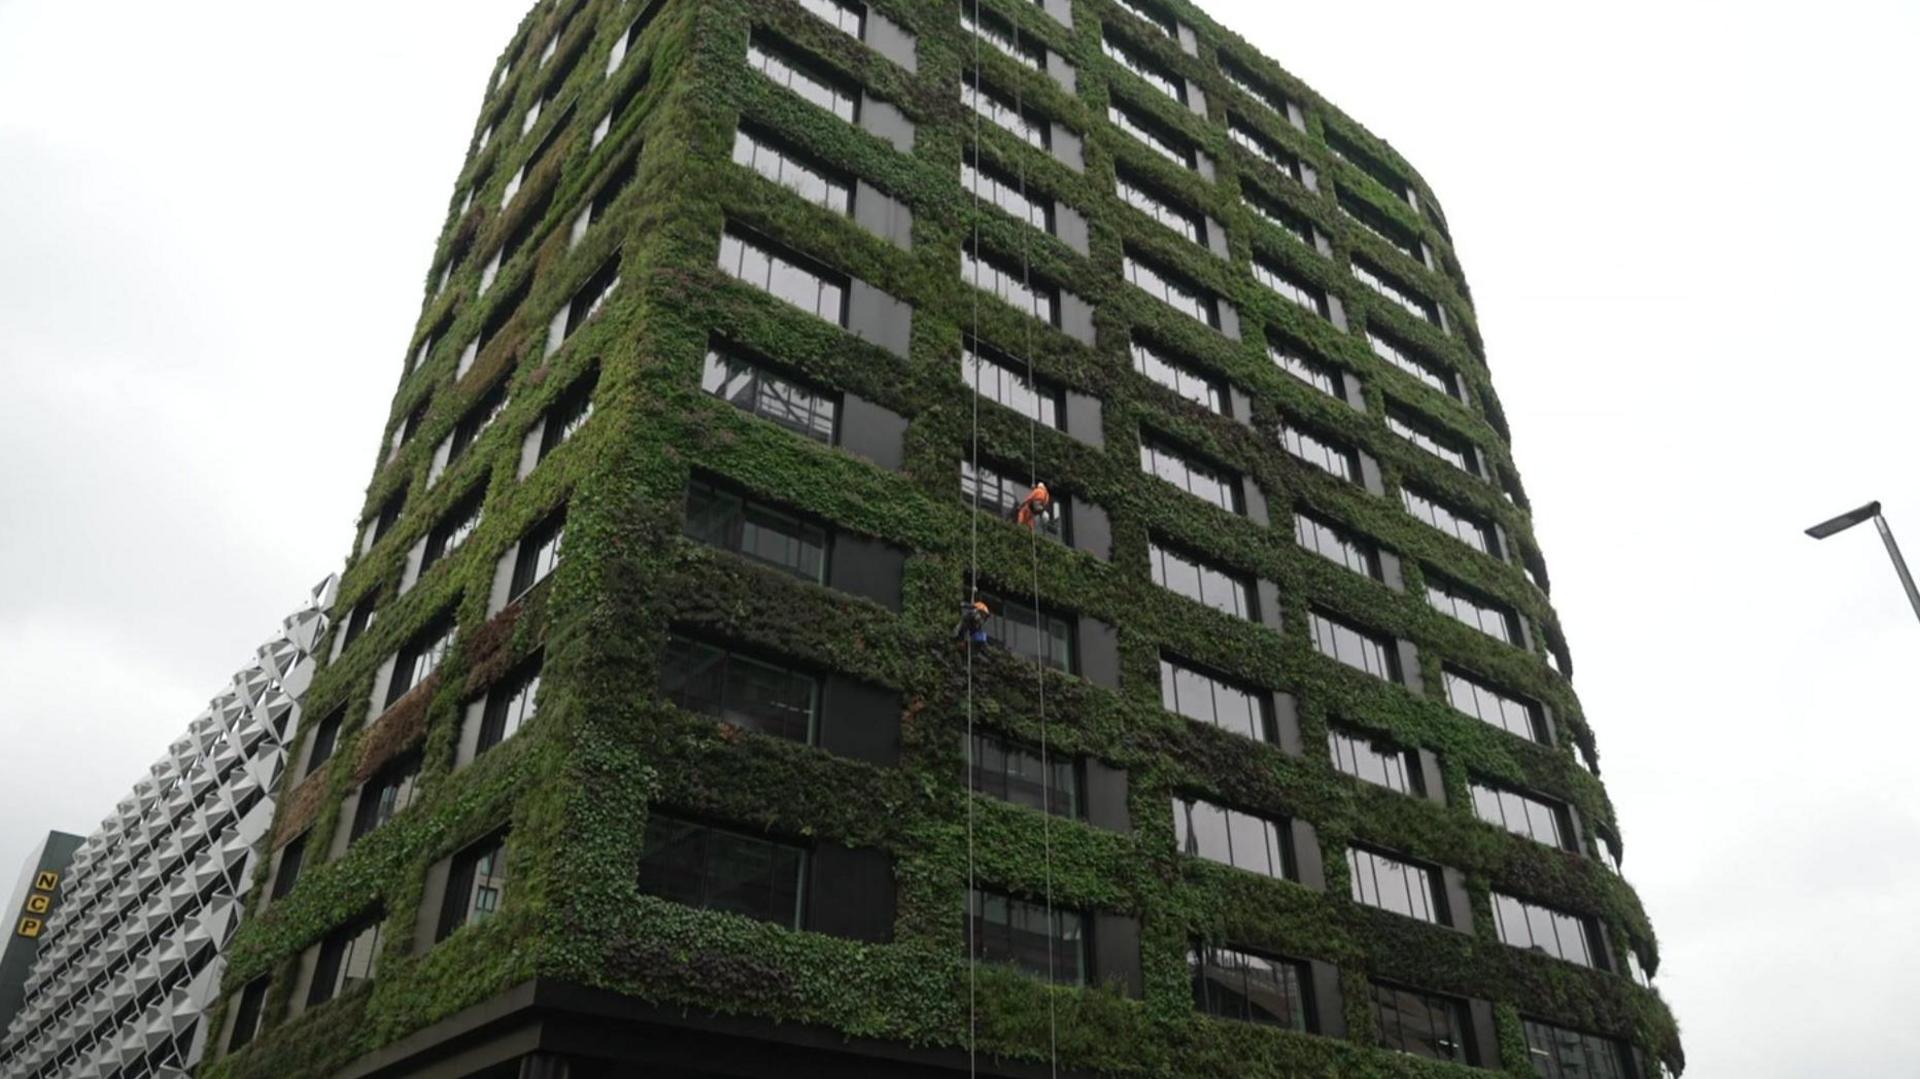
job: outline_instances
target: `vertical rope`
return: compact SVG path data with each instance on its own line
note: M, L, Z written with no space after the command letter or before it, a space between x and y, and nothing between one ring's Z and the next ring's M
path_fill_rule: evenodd
M969 633L961 642L966 654L966 739L965 743L967 907L966 927L968 995L967 1055L970 1079L977 1077L977 977L975 827L975 764L974 643ZM968 610L977 595L979 572L979 508L981 485L979 443L979 393L976 385L971 395L970 453L974 484L970 517L968 593L964 600ZM980 208L979 204L980 64L980 41L976 34L972 45L974 104L972 123L974 187L971 257L978 259ZM980 323L977 276L971 294L971 337L963 352L963 364L969 362L969 354L975 357ZM979 25L981 0L973 0L973 24ZM977 385L979 373L976 361L971 375Z

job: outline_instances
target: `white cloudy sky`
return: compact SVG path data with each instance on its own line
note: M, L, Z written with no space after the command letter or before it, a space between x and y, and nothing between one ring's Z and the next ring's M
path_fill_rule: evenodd
M1920 632L1870 531L1813 544L1800 528L1875 497L1920 550L1911 405L1920 389L1910 305L1920 290L1911 107L1920 99L1920 6L1894 3L1588 3L1214 0L1209 9L1405 152L1441 195L1469 276L1626 843L1626 866L1664 939L1659 985L1679 1013L1695 1079L1910 1075L1920 1039L1905 1005L1920 991L1920 817L1911 777L1920 749L1910 678ZM0 880L49 826L87 832L313 582L342 562L483 83L525 0L342 0L329 4L0 0L0 719Z

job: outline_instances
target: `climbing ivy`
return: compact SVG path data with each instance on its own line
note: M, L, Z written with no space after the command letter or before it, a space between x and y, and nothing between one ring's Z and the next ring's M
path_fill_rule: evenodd
M1466 799L1469 774L1551 793L1617 837L1605 790L1574 756L1598 757L1575 695L1544 652L1497 643L1435 612L1421 599L1427 566L1509 604L1563 653L1553 609L1520 570L1420 525L1396 504L1296 464L1273 438L1281 415L1367 448L1390 490L1407 480L1496 521L1539 564L1462 275L1429 191L1394 151L1185 2L1167 4L1202 42L1194 57L1106 0L1074 0L1072 29L1028 3L989 4L1078 68L1074 93L990 49L977 50L985 78L1083 135L1088 167L1079 173L982 124L982 151L1091 221L1090 257L965 198L957 176L975 125L955 92L975 53L949 5L873 0L919 40L912 74L783 0L664 0L633 53L604 79L608 51L644 4L542 2L508 50L515 69L483 113L497 134L467 162L433 273L422 328L445 327L395 393L395 420L428 402L420 432L373 475L367 505L408 492L404 519L344 572L340 610L377 595L379 620L314 680L308 714L350 703L338 753L316 779L288 778L275 837L308 832L309 867L291 895L255 911L233 944L226 989L272 976L266 1032L203 1070L218 1077L319 1075L537 975L608 988L651 1002L747 1014L933 1047L967 1042L963 913L969 866L984 885L1140 917L1144 995L1053 987L1000 968L977 971L978 1044L995 1057L1045 1060L1051 1004L1062 1066L1134 1075L1414 1077L1470 1073L1373 1048L1369 977L1495 1001L1504 1070L1529 1075L1520 1014L1623 1037L1677 1068L1684 1063L1673 1018L1653 991L1498 944L1486 895L1493 886L1597 918L1656 966L1656 938L1631 888L1592 859L1547 849L1476 821ZM795 932L640 895L634 874L653 805L894 854L899 897L894 941L878 946ZM967 796L961 752L969 685L947 633L974 567L983 580L1117 625L1123 672L1117 693L993 653L977 662L971 700L978 723L1127 769L1134 830L1120 835ZM901 692L901 765L883 769L689 716L655 699L656 661L668 626L723 635ZM981 445L1112 515L1112 561L1042 542L1004 522L972 519L956 485L976 409L957 372L961 336L976 327L1051 379L1101 399L1103 448L981 404ZM899 613L703 549L681 538L681 504L694 463L773 501L911 550ZM1446 805L1352 782L1312 748L1302 758L1180 720L1159 704L1161 648L1295 697L1306 746L1319 747L1335 718L1439 755ZM902 469L892 473L737 412L699 390L702 359L714 335L911 418ZM1184 956L1196 937L1338 963L1351 1037L1335 1040L1196 1016ZM913 305L913 341L904 360L731 280L713 266L718 234L727 222L750 227ZM1326 894L1177 857L1168 805L1177 790L1315 823L1328 867ZM910 206L916 220L909 252L730 163L732 132L744 116ZM1473 936L1351 904L1342 851L1356 840L1464 870L1477 913ZM754 28L778 35L902 110L918 127L910 155L776 88L741 63ZM428 949L413 939L427 867L508 822L508 889L499 914ZM1282 633L1199 607L1152 586L1145 563L1151 535L1279 585ZM957 283L958 249L977 234L978 245L1095 304L1098 347L1089 348ZM1257 482L1273 509L1273 528L1206 506L1139 472L1136 449L1144 425L1234 466ZM335 1001L290 1016L301 952L369 909L386 914L378 978ZM1330 260L1242 208L1239 176L1265 167L1224 137L1223 109L1315 166L1318 192L1268 173L1260 182L1333 240ZM544 655L539 714L525 730L457 772L451 767L464 706L533 651ZM1303 630L1310 605L1418 643L1424 693L1371 679L1316 654ZM1560 744L1537 746L1460 716L1438 695L1441 656L1554 710ZM343 794L388 758L424 749L417 803L325 865ZM1252 423L1217 416L1134 375L1125 348L1142 332L1249 391ZM1297 548L1286 516L1298 504L1374 538L1404 560L1407 590L1397 592ZM1117 203L1109 186L1116 157L1227 227L1232 259L1220 260ZM379 715L363 706L382 660L444 610L458 611L461 641L433 679ZM1208 286L1241 313L1240 341L1188 321L1120 281L1122 247ZM552 578L490 620L486 608L496 558L564 502L565 560ZM1387 400L1404 403L1480 449L1515 500L1394 438L1380 420ZM1217 183L1171 166L1105 124L1109 84L1220 163ZM487 484L485 520L464 547L399 595L405 552L476 481ZM1101 25L1207 88L1210 120L1165 101L1100 54ZM593 419L521 480L521 437L563 391L597 369ZM1269 338L1304 345L1365 380L1364 412L1293 381L1264 355ZM1374 357L1358 330L1377 324L1453 366L1474 405L1442 395ZM1346 333L1256 285L1244 267L1255 251L1342 298L1356 332ZM1341 265L1356 252L1437 298L1457 332L1449 336L1356 286ZM571 112L572 129L503 210L502 188L546 128L513 138L529 102L570 69L545 117ZM436 484L426 483L432 448L499 378L512 390L505 412ZM590 273L617 256L624 284L594 319L549 355L543 329ZM1426 240L1440 272L1420 265L1334 208L1334 185ZM1256 105L1218 76L1216 46L1305 108L1306 132ZM618 161L639 152L637 181L573 247L568 226ZM1322 145L1325 124L1406 178L1431 219ZM482 298L478 270L530 206L546 217ZM525 297L459 379L455 359L502 302ZM533 56L563 26L560 49L543 67ZM623 98L601 146L587 134Z

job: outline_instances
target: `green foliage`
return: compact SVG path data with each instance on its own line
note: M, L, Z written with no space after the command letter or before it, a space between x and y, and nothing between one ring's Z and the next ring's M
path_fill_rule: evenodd
M970 117L953 92L974 52L944 5L875 2L920 38L914 76L782 0L672 0L614 77L600 78L608 48L637 5L593 0L570 22L560 55L582 57L550 115L575 100L573 130L505 212L501 187L546 129L511 138L544 73L510 78L496 136L462 173L474 207L450 226L438 264L465 253L420 325L450 327L395 395L396 418L431 398L424 427L372 480L368 506L409 489L406 518L345 572L340 609L379 594L380 620L315 680L309 713L353 703L297 890L248 920L232 952L227 988L273 973L267 1030L253 1046L204 1069L215 1077L318 1075L538 974L611 988L651 1002L745 1013L922 1045L964 1045L971 996L984 1053L1040 1061L1054 1016L1063 1066L1137 1075L1417 1077L1470 1073L1371 1049L1370 976L1497 1002L1505 1070L1529 1075L1518 1012L1624 1036L1678 1066L1677 1028L1659 998L1619 977L1524 954L1496 943L1486 896L1492 886L1597 917L1656 963L1654 935L1632 890L1598 865L1476 822L1466 795L1469 774L1562 796L1590 827L1615 828L1604 790L1565 746L1539 747L1463 717L1435 695L1441 656L1540 701L1591 755L1592 738L1570 687L1538 651L1502 646L1435 612L1422 600L1425 566L1500 598L1557 641L1553 610L1520 571L1423 527L1395 504L1296 465L1271 434L1281 414L1367 447L1391 488L1408 479L1494 519L1531 555L1527 516L1487 482L1460 474L1388 434L1380 418L1388 397L1419 408L1515 475L1453 251L1438 228L1315 138L1333 108L1185 4L1173 4L1204 42L1196 59L1101 0L1075 0L1071 32L1028 3L995 5L1080 69L1077 95L983 48L984 76L1085 134L1088 169L1078 174ZM899 891L895 942L859 944L663 903L636 890L643 823L655 805L894 853ZM902 692L902 765L881 769L690 717L654 699L656 658L668 625L713 631ZM976 419L982 447L1111 512L1115 548L1109 564L966 511L955 474L975 429L976 404L957 376L960 337L976 328L1056 380L1102 399L1104 451L983 404ZM693 462L770 499L911 549L900 614L696 547L681 538L680 507ZM1406 798L1338 776L1319 751L1299 757L1190 724L1159 706L1160 648L1295 695L1309 748L1335 717L1439 754L1448 805ZM968 870L986 885L1141 917L1144 996L1066 989L961 962ZM699 392L699 369L712 333L910 417L905 468L896 475L746 416ZM421 698L425 759L418 802L330 864L321 864L354 772L418 745L360 713L380 661L447 608L459 611L463 642ZM946 634L973 565L984 580L1118 625L1123 669L1120 693L991 654L976 665L972 694ZM1196 937L1340 964L1352 1040L1311 1037L1194 1016L1184 957ZM970 714L978 723L1128 768L1134 832L1115 834L966 796L961 738ZM903 360L724 277L712 265L723 221L753 227L914 305L911 358ZM1259 181L1333 239L1331 261L1241 207L1238 177L1264 168L1210 124L1159 98L1100 55L1099 23L1208 87L1215 122L1225 107L1317 167L1318 194L1267 173ZM1315 822L1326 857L1326 894L1178 858L1167 806L1176 791ZM911 206L917 220L910 253L731 164L727 155L740 117L763 123ZM1349 841L1371 842L1465 870L1480 924L1472 937L1348 903L1343 851ZM920 126L911 156L773 87L741 64L750 25L769 28L898 106ZM498 916L427 950L412 939L427 867L508 821L510 885ZM1431 391L1329 324L1259 288L1241 267L1254 250L1342 296L1355 327L1381 323L1456 367L1479 409ZM1155 589L1145 567L1149 535L1192 547L1279 584L1285 633L1235 620ZM1096 305L1099 348L1087 348L955 283L958 247L971 236ZM965 199L957 171L975 127L986 153L1090 218L1091 258ZM286 1019L299 954L336 925L378 906L388 939L373 988ZM1254 477L1274 510L1272 529L1210 508L1138 471L1141 428L1174 436ZM1419 643L1427 695L1365 677L1315 654L1302 630L1310 604ZM456 773L452 755L465 702L535 649L545 654L539 715L529 728ZM1133 374L1125 347L1138 330L1242 385L1255 402L1251 426L1208 413ZM1408 590L1398 593L1298 549L1286 518L1296 503L1375 538L1404 559ZM1108 186L1119 158L1228 227L1233 259L1223 262L1116 203ZM1120 281L1122 245L1212 287L1242 314L1239 342L1178 316ZM484 612L495 558L565 501L565 562L551 579L489 624ZM1108 76L1133 104L1186 134L1222 165L1217 184L1176 169L1105 124ZM404 553L475 482L488 485L486 519L461 551L397 596ZM597 367L593 420L520 481L520 437L560 392ZM1295 340L1366 380L1364 413L1291 380L1263 354L1262 340ZM1354 285L1340 263L1356 251L1442 301L1461 335L1450 338ZM598 316L549 358L541 328L589 274L617 254L625 284ZM508 409L436 485L425 483L431 449L498 377L511 379ZM1253 105L1216 76L1214 42L1308 109L1307 133ZM1424 236L1443 272L1431 272L1334 209L1334 183ZM644 146L635 187L570 251L567 226L614 163ZM539 232L477 301L478 265L546 192L554 194ZM526 290L520 310L456 382L455 357L498 302ZM1340 130L1432 196L1392 150L1343 118ZM586 134L622 92L644 83L598 149ZM543 42L560 13L543 3L515 46Z

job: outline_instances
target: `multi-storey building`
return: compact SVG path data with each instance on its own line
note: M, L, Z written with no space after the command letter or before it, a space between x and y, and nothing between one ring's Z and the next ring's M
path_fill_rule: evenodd
M225 961L274 811L273 801L292 739L300 732L301 698L314 672L313 648L325 635L334 579L329 576L232 679L90 836L75 845L56 843L63 855L29 864L32 877L22 882L27 910L12 933L32 932L39 948L24 982L24 1000L0 1038L0 1078L9 1079L132 1079L187 1076L206 1051L208 1009L218 1001Z
M53 830L38 844L22 865L20 877L7 908L6 937L0 943L0 1031L9 1026L25 1000L25 983L33 965L46 924L58 906L60 881L83 839L79 836Z
M1398 154L1244 42L1177 0L557 0L531 13L492 77L404 363L304 736L269 838L270 874L232 956L208 1076L808 1075L1071 1074L1652 1076L1683 1063L1673 1020L1645 978L1658 964L1652 928L1618 870L1620 845L1464 281L1439 204ZM976 591L991 609L986 647L966 652L953 623ZM1056 510L1028 530L1007 513L1041 479Z

